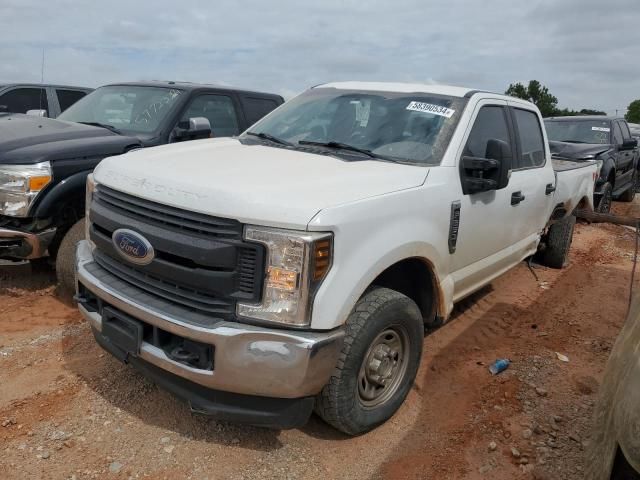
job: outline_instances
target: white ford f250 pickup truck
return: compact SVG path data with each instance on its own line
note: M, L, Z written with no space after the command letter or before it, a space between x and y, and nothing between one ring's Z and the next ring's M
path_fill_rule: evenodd
M497 94L446 86L354 82L318 85L280 107L237 138L203 140L136 151L103 160L87 183L87 239L77 245L77 300L100 346L189 402L191 409L223 419L287 429L305 424L313 410L339 430L354 435L368 431L391 417L407 396L420 362L425 327L446 322L455 303L530 256L537 255L541 262L557 268L565 263L576 218L570 214L577 207L591 209L597 163L552 162L542 119L534 104Z

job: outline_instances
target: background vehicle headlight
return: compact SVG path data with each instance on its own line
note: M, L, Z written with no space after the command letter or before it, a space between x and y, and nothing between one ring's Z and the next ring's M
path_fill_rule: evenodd
M22 217L28 216L29 208L38 194L52 181L52 176L51 167L49 162L44 162L32 165L0 165L0 214L11 216Z
M94 244L90 239L90 210L93 197L97 184L94 179L94 175L90 173L87 177L86 185L85 202L85 238L89 243L92 249L96 246Z
M238 316L297 326L306 326L310 324L311 309L316 291L331 267L333 238L331 233L300 232L249 226L245 228L244 236L246 240L262 243L267 247L267 271L262 300L259 304L238 303L237 312Z

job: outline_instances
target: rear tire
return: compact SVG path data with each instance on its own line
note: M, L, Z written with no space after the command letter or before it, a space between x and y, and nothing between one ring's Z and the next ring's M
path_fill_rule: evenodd
M546 235L546 248L541 252L540 261L543 265L557 269L561 269L566 265L571 244L576 220L575 216L571 215L550 226Z
M85 220L81 219L72 226L64 236L57 251L56 262L56 274L58 283L57 292L59 297L66 302L71 303L75 292L75 260L76 246L78 242L84 239L85 231Z
M602 193L600 200L597 205L595 209L597 213L604 213L608 214L610 211L612 199L613 187L610 182L606 182L602 187L601 191Z
M632 181L629 187L624 193L619 196L618 200L622 202L632 202L634 199L636 191L637 176L637 172L634 172L633 180Z
M317 398L315 410L318 415L335 428L349 435L358 435L373 429L391 417L403 403L413 383L420 363L424 333L424 326L421 312L414 301L402 294L387 288L377 287L365 293L355 306L346 323L346 331L343 347L333 374Z

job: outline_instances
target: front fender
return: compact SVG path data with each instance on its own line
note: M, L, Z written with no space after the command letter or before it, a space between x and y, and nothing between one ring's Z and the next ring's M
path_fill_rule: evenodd
M36 218L46 218L53 214L60 205L71 197L78 195L84 199L85 188L87 176L91 173L91 169L86 171L78 172L57 183L53 187L42 192L43 197L36 205L32 216Z
M334 232L334 253L333 266L316 295L312 313L312 329L331 329L343 324L359 298L380 273L396 263L409 258L417 258L427 262L439 289L437 303L440 316L447 316L452 305L453 282L446 274L449 268L449 257L447 243L448 226L439 225L435 219L449 219L450 205L440 201L426 209L420 187L321 211L308 226L310 230Z
M615 162L612 157L608 157L602 160L603 164L601 168L600 174L596 182L596 193L598 193L600 189L609 178L613 178L613 182L615 185Z

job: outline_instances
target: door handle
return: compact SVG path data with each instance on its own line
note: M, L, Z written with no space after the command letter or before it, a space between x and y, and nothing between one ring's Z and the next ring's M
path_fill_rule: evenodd
M556 188L553 184L549 183L551 184L547 184L545 190L545 195L549 195L554 192L555 192Z
M525 196L522 194L523 193L519 191L517 192L512 193L511 198L511 206L516 205L525 200Z

